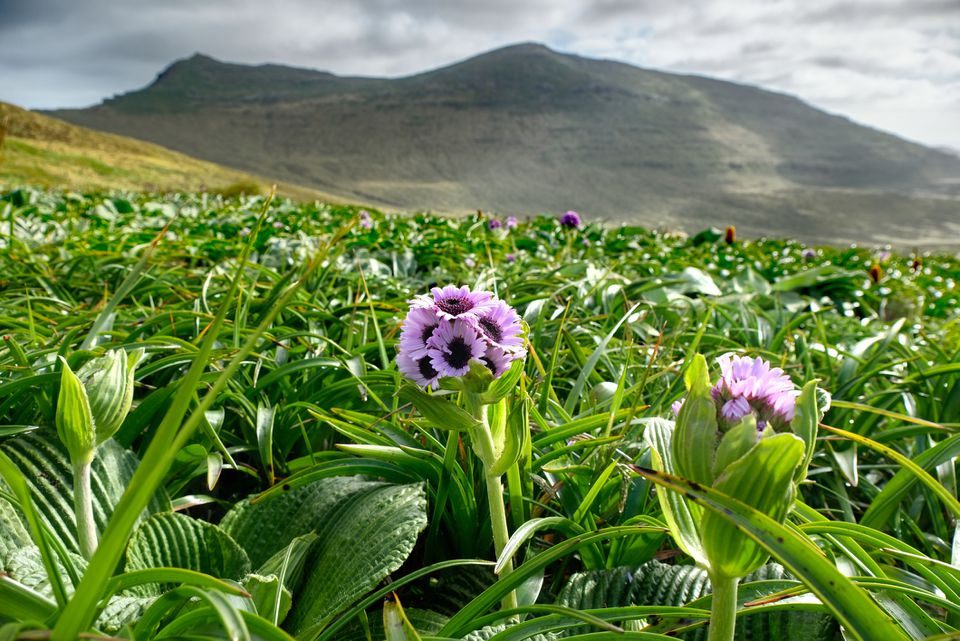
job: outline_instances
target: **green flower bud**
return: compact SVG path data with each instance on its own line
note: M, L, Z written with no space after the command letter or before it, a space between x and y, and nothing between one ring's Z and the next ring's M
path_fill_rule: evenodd
M73 463L77 464L91 461L96 447L96 432L87 393L80 379L73 372L66 361L61 358L63 366L55 420L58 436L67 449Z
M93 359L84 364L77 372L77 376L82 383L87 395L96 435L96 445L101 444L113 436L119 428L131 408L134 384L134 372L143 355L143 349L138 349L128 354L123 350L111 350L102 356Z

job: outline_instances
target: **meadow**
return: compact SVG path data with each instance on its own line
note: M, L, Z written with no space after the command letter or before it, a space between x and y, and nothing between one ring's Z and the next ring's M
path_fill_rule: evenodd
M950 255L896 253L869 247L809 247L791 240L745 240L712 228L691 236L631 226L561 225L556 215L511 223L488 214L460 218L391 214L259 196L87 194L25 190L7 192L0 201L0 639L298 639L326 641L692 639L891 640L960 638L960 539L955 458L960 454L960 260ZM409 301L449 284L492 292L522 318L523 350L505 372L478 367L424 390L407 380L396 361ZM752 414L721 428L708 393L726 353L766 360L796 385L796 417L767 432ZM748 445L725 438L743 428Z

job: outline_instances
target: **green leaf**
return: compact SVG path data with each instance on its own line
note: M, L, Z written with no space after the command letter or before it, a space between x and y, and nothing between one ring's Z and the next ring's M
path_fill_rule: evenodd
M687 396L677 418L672 440L672 455L677 474L697 482L709 484L713 481L713 462L717 445L718 431L715 402L712 398L708 367L705 358L699 354L695 354L684 376L687 392Z
M192 570L220 578L238 580L250 572L251 567L249 558L242 548L225 532L218 526L178 513L165 513L152 516L142 523L131 538L127 549L125 569L129 571L153 568L175 567ZM174 586L169 585L159 587L158 592Z
M409 384L405 384L400 389L398 393L401 399L414 405L424 417L428 419L434 427L443 430L465 431L479 426L480 422L453 402L441 396L428 394L416 386Z
M276 625L280 624L288 614L292 604L292 594L282 583L281 579L276 575L265 576L257 574L249 574L243 581L243 585L249 593L256 607L257 613Z
M738 424L734 426L723 435L717 448L716 458L714 462L713 473L714 477L720 476L729 465L743 456L759 442L760 435L757 429L756 417L752 414L748 414Z
M401 566L411 552L420 532L426 527L426 500L422 484L396 486L384 485L371 492L358 495L341 505L318 532L318 541L307 564L309 574L297 595L296 603L289 617L289 628L300 637L311 638L337 615Z
M682 494L674 492L657 492L657 497L673 538L679 547L698 564L705 566L708 562L700 538L700 524L703 512L701 507L694 502L686 500ZM674 423L658 418L647 419L644 434L644 440L651 448L654 468L672 475L676 473L673 457L672 439L675 431Z
M40 430L2 442L0 448L23 472L34 503L45 524L68 551L79 554L74 516L73 483L72 465L65 447L47 430ZM91 480L94 518L99 531L103 530L139 464L135 456L114 442L108 441L98 448L92 464ZM141 518L151 513L171 510L170 499L161 488L150 502ZM6 503L1 497L0 504Z
M260 457L262 466L267 473L268 481L271 485L274 480L273 445L273 437L275 408L261 405L257 407L256 422L256 434Z
M852 637L861 641L908 641L908 637L896 622L875 603L866 592L841 573L819 550L811 541L759 511L712 488L655 470L637 468L639 473L659 485L676 492L684 493L708 510L734 525L756 542L809 588L834 614Z
M394 595L385 601L383 609L383 624L386 641L421 641L421 638L407 616L398 598Z
M815 452L818 425L822 415L818 407L817 399L818 395L817 380L811 380L805 384L795 404L795 414L790 424L791 431L804 441L804 455L802 463L796 470L795 481L800 482L806 478L807 470Z
M716 490L757 510L781 523L792 507L795 494L794 475L804 456L803 441L793 434L779 434L762 440L746 454L729 465L715 482ZM740 578L761 566L767 559L769 552L742 533L738 527L722 516L712 512L705 512L701 525L703 546L710 564L711 571L728 578Z
M708 573L702 568L691 565L668 565L653 560L637 567L624 567L573 574L557 596L557 604L580 610L640 605L680 606L687 604L698 608L698 601L709 596L711 589ZM817 613L784 611L767 613L762 610L747 608L739 611L735 638L739 641L775 639L788 639L792 641L821 641L838 639L839 627L832 616ZM756 600L797 584L778 564L770 564L747 576L740 587L738 599L740 603ZM704 641L708 631L702 627L682 635L686 641ZM565 634L589 631L586 627L566 630ZM668 629L651 631L668 632L669 626L676 625L676 620L663 626Z
M382 483L364 480L359 477L333 477L314 481L304 486L294 488L268 498L245 499L234 505L221 521L220 527L234 539L247 553L254 568L259 568L272 557L285 549L296 538L322 529L341 505L355 497L369 494L383 487Z

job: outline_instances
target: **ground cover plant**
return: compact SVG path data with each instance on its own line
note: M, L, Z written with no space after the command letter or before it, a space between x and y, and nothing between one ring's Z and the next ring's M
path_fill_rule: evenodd
M0 634L3 638L380 639L796 639L952 639L960 626L960 577L955 462L960 446L960 322L957 317L958 259L944 255L895 254L871 248L811 248L789 240L739 240L733 229L686 236L634 227L587 224L573 212L521 221L490 216L397 215L260 197L56 193L18 190L0 199L0 409Z

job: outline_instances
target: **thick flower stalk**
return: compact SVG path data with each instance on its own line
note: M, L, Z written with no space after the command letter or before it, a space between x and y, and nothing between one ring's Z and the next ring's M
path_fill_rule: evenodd
M128 353L122 350L110 350L103 356L89 360L75 374L66 361L62 361L61 383L56 414L56 427L61 440L67 448L73 470L75 514L80 551L88 560L96 550L98 537L93 512L91 482L91 466L98 447L116 433L131 408L136 367L143 355L143 349Z
M495 550L499 559L509 539L501 478L505 468L514 463L517 450L506 443L511 437L504 425L506 396L520 375L522 362L525 357L523 323L513 308L489 292L449 285L413 299L401 330L397 364L401 372L419 387L429 389L442 387L461 391L469 424L464 426L458 418L463 411L449 406L450 402L418 392L414 397L421 410L441 429L467 430L474 453L483 465ZM502 601L505 609L517 608L516 594L512 592ZM512 561L506 560L500 573L505 576L512 572Z
M662 444L654 446L659 469L712 487L783 523L793 505L797 483L804 478L812 455L819 416L815 381L798 390L788 375L762 359L726 354L717 359L721 372L719 380L711 385L705 358L695 355L685 376L687 396L673 405L676 421L666 450ZM713 602L709 635L710 641L730 641L734 637L739 579L760 567L768 558L766 551L732 525L728 519L689 501L662 493L658 496L677 543L708 571L713 585Z

